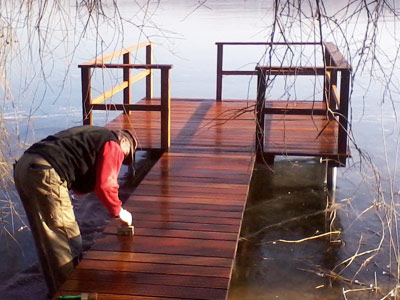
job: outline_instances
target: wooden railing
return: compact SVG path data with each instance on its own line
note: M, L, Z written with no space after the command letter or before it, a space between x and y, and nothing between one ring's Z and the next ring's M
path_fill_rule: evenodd
M316 43L303 43L299 42L289 43L278 43L256 42L216 42L217 48L217 65L216 88L216 101L222 101L223 80L223 76L233 75L234 76L253 75L257 75L257 71L253 69L253 70L223 70L224 50L224 46L293 46L316 45L320 45Z
M339 153L347 153L348 129L348 119L349 99L350 85L351 67L333 43L325 43L325 63L326 67L324 92L325 100L328 104L328 106L333 113L334 114L339 116L339 126L338 141ZM337 81L340 76L340 90L338 93Z
M170 81L169 72L172 67L171 65L152 64L152 44L148 42L144 42L109 54L101 55L92 60L79 65L81 69L82 93L83 119L83 124L89 125L93 125L93 116L92 112L95 110L119 110L127 114L131 111L159 111L161 114L161 148L167 150L170 146ZM93 99L92 96L92 86L91 79L95 68L108 69L123 69L123 82L114 87ZM153 70L159 69L161 73L161 97L159 105L153 104L131 104L131 88L134 83L144 78L146 79L146 99L153 99ZM146 64L131 64L131 53L142 48L146 48ZM123 90L123 100L121 104L109 104L103 103L109 98ZM123 60L123 64L106 63L122 56ZM130 69L144 69L138 74L131 76Z
M256 110L258 123L256 133L257 140L256 145L256 153L260 154L264 153L264 119L265 114L291 114L314 115L322 115L326 114L329 118L338 120L338 140L337 140L339 159L334 163L340 166L345 166L345 162L348 155L348 109L351 68L334 44L330 43L324 43L323 46L324 67L286 67L260 66L256 68L258 77ZM303 75L324 76L324 88L322 101L326 104L325 109L317 109L313 107L306 109L275 109L265 107L265 95L269 76L288 75L299 76ZM340 88L336 85L340 77Z

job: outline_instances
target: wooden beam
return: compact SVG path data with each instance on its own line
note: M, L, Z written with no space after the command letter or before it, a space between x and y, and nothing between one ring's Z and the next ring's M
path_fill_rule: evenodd
M167 151L169 149L171 140L170 138L171 134L171 107L170 88L170 84L169 69L164 67L161 71L161 148Z
M350 70L341 72L340 96L340 109L339 122L338 145L338 149L339 153L346 153L348 148L347 144L348 138L348 110L350 86ZM345 166L346 162L345 159L340 162Z
M328 42L329 43L324 43L326 49L329 53L331 58L332 65L333 65L340 68L350 69L351 68L347 61L340 52L335 44Z
M266 76L265 72L261 69L259 69L258 72L257 90L256 115L257 119L256 130L256 149L257 161L260 156L264 151L265 119L264 108L265 110L265 95L267 86L266 83Z
M83 124L86 125L92 125L93 119L90 106L91 102L91 77L90 79L91 73L90 75L91 69L89 68L82 68L81 71L81 77L82 93L82 97L83 119Z
M126 111L161 111L161 105L153 105L133 104L126 104L128 105L120 104L92 104L88 107L92 110L112 110L117 111L115 110Z
M98 104L102 103L107 99L111 97L116 94L122 90L126 89L128 85L128 82L125 81L117 85L104 93L98 96L94 99L92 100L92 104ZM137 74L130 77L129 82L129 84L132 84L138 81L147 76L150 72L150 70L145 70Z
M153 97L153 74L152 69L148 69L149 72L146 77L146 99L152 99ZM146 63L147 65L151 65L153 60L152 47L152 45L150 44L146 46Z
M264 109L264 113L267 114L275 114L294 115L326 115L327 111L324 109L314 109L310 108L306 109L302 108L297 109L295 108L286 108L288 109L282 108L273 108L265 107Z
M165 64L102 64L96 63L98 64L94 64L90 65L90 67L95 68L107 68L112 69L123 68L142 69L171 69L173 65ZM82 68L83 67L88 67L85 65L79 65L78 67Z
M128 87L128 83L129 82L125 81L118 85L117 85L109 90L93 99L92 104L98 104L102 103L107 99L111 97L121 91Z
M222 100L222 90L223 70L223 44L217 44L217 65L216 84L216 101L219 102Z
M117 58L127 53L135 51L145 47L151 44L150 42L143 42L129 47L128 48L124 48L114 52L102 55L99 56L92 60L87 61L80 65L81 66L89 66L95 64L103 64L115 58Z
M266 42L217 42L214 44L219 45L257 45L276 46L289 46L293 45L294 46L299 45L299 46L303 45L307 46L319 46L320 44L321 43L313 42L292 42L288 43L282 42L272 42L274 43Z
M123 102L126 106L126 104L130 104L131 100L131 90L130 73L130 69L128 68L124 68L123 71L123 79L127 84L123 91ZM130 53L128 52L123 55L123 63L126 64L130 64L131 60L130 57Z

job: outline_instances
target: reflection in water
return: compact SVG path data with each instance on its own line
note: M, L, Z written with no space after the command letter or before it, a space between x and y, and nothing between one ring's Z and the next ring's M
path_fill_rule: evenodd
M229 299L321 299L337 299L341 297L341 288L328 288L332 283L325 277L318 276L318 270L332 269L337 263L337 254L340 244L336 242L330 243L327 237L296 243L281 242L281 240L296 241L326 232L327 221L324 212L326 205L326 193L324 189L324 165L315 160L303 160L299 161L277 161L271 169L264 165L257 165L252 181L241 234L242 238L239 246ZM340 226L339 222L337 218L334 226Z

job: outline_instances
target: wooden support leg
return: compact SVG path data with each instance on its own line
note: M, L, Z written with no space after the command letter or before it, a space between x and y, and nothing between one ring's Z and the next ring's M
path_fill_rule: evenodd
M257 153L256 156L256 162L259 163L265 163L269 165L274 165L274 163L275 155L271 154L261 153Z
M333 191L336 190L336 185L337 171L337 167L335 166L331 166L328 161L327 165L326 176L326 181L327 187L329 191Z

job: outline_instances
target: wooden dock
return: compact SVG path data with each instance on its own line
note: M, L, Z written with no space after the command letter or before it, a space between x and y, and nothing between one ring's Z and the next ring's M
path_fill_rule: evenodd
M271 163L276 155L295 155L320 157L327 160L327 174L334 174L337 166L344 166L349 155L347 141L350 68L334 44L306 43L324 50L323 67L283 67L261 66L249 71L223 70L223 46L262 45L272 47L276 44L260 43L217 43L217 90L216 99L170 99L170 65L152 65L152 43L145 42L107 55L103 55L81 65L83 117L84 124L93 124L92 110L118 110L123 112L105 126L112 128L129 128L134 130L140 144L138 148L162 150L162 155L134 191L128 189L120 191L128 199L124 206L134 213L135 237L121 237L116 235L118 220L113 220L60 289L54 299L61 295L77 295L84 292L97 293L99 300L119 300L226 299L236 252L239 234L255 158L266 160ZM264 98L270 76L324 76L323 98L310 101L273 101ZM222 77L229 75L256 75L258 80L257 99L246 101L222 101ZM118 68L123 70L123 82L93 99L91 76L95 69L104 70L108 68ZM142 79L146 79L146 98L138 103L131 105L131 88L133 83ZM131 64L131 51L146 48L145 65ZM155 70L160 71L161 99L153 99L153 74ZM123 94L123 104L104 102L122 90ZM122 63L110 64L106 62L119 57L124 58ZM131 69L143 71L131 77Z
M255 123L254 114L248 112L233 120L229 120L233 111L247 107L248 102L216 102L212 100L171 100L172 123L170 151L166 151L123 206L133 212L135 229L134 238L116 236L118 221L112 221L107 227L102 237L96 241L79 265L61 288L58 295L74 295L84 292L97 292L100 299L226 299L249 184L253 168ZM160 132L156 112L133 113L129 115L121 115L107 125L111 128L134 127L142 147L146 149L160 144Z

